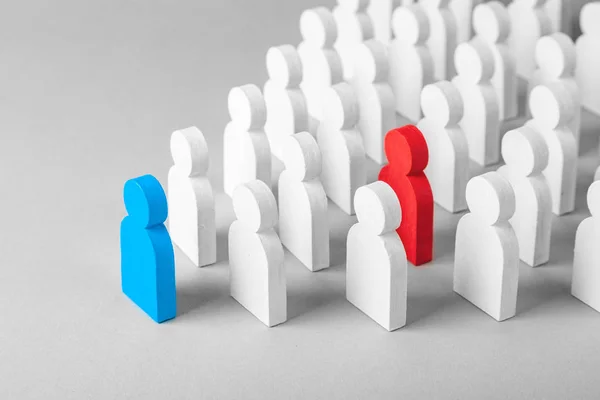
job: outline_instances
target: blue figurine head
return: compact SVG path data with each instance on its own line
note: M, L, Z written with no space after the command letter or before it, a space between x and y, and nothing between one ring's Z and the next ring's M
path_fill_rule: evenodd
M126 209L130 219L142 228L149 228L164 223L168 215L168 208L166 195L159 181L153 175L145 175L140 177L131 179L125 183L123 195Z

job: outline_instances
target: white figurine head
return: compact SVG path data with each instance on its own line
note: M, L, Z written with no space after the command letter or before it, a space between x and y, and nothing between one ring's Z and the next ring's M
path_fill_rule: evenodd
M425 86L422 91L421 96L421 106L424 116L428 119L434 121L441 126L446 127L456 125L463 118L464 107L462 97L455 85L447 81L439 81L439 82Z
M468 183L466 189L466 199L470 212L474 214L484 223L490 225L494 225L500 222L507 222L514 214L516 205L514 192L512 186L506 179L496 172L490 172L473 178Z
M303 12L300 18L300 30L304 41L314 46L322 48L332 47L336 41L338 36L337 25L331 12L326 7L317 7Z
M237 186L233 193L233 207L237 220L253 232L261 232L275 227L278 221L278 213L277 204L273 194L268 186L260 180L256 180Z
M287 171L296 181L308 181L319 177L321 173L322 163L320 148L312 135L307 132L301 132L284 138L283 151L283 160Z
M291 45L284 45L276 47L271 47L268 51L266 57L266 63L269 79L280 87L289 88L294 88L299 86L303 77L303 73L302 62L298 53L295 47Z
M401 210L398 198L393 189L386 183L382 181L375 181L377 182L358 188L355 194L354 203L358 222L366 227L374 235L380 235L394 231L400 226L401 220Z
M195 127L191 127L173 132L170 142L171 153L174 163L178 170L190 177L193 176L205 176L209 167L209 153L207 144L201 131Z
M507 166L522 176L529 176L539 174L545 169L548 164L549 156L548 146L539 132L528 126L521 127L507 132L502 140L502 156Z
M228 108L231 120L242 130L258 130L264 127L266 120L266 107L263 96L260 90L256 85L250 84L234 88L229 92L228 101Z

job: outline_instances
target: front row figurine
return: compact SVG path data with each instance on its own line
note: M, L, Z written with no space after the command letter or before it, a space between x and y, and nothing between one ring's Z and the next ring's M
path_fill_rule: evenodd
M172 243L168 232L164 224L168 214L167 199L162 187L156 178L150 175L146 175L127 181L124 187L124 201L128 215L122 220L120 234L122 291L137 305L155 321L160 323L176 317L176 296L174 255Z

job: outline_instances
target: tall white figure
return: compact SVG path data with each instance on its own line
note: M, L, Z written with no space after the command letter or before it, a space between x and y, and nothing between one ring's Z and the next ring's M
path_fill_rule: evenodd
M303 66L303 78L301 86L306 98L309 115L314 119L313 124L322 119L323 106L322 102L323 92L329 87L343 81L343 70L341 58L338 53L333 47L338 35L337 25L331 12L322 6L304 11L300 19L300 29L303 40L298 47L298 52Z
M228 101L228 106L231 122L226 126L224 134L224 156L223 160L224 188L225 193L231 197L236 187L241 184L257 179L263 181L270 187L271 183L271 152L269 142L264 130L264 125L266 121L266 108L263 96L259 88L251 84L234 88L229 92Z
M198 128L192 127L176 131L172 134L170 144L171 152L174 164L169 171L168 183L169 229L172 240L195 265L200 267L216 263L216 245L215 204L212 187L207 175L209 164L209 151L204 136Z
M576 73L577 81L581 90L583 107L600 116L600 73L600 53L598 50L600 47L600 2L587 3L581 10L580 19L580 26L583 33L577 40L576 44L577 60L577 66Z
M582 221L576 232L571 294L600 313L600 269L598 266L600 259L600 247L598 243L600 239L600 181L594 181L588 190L587 198L588 208L592 216Z
M426 44L430 36L429 20L421 5L416 4L409 6L395 8L392 19L392 26L395 36L389 48L390 74L389 78L395 99L395 111L412 121L417 122L422 116L420 102L420 95L423 87L434 82L434 62L430 51Z
M229 231L230 292L232 297L267 326L271 327L285 322L287 317L287 296L284 266L284 252L279 238L274 229L277 223L278 217L277 205L274 197L268 186L261 181L252 181L236 187L233 197L233 207L237 220L231 224Z
M449 8L455 17L457 22L457 43L462 43L470 40L473 36L472 21L473 9L479 4L483 3L483 0L450 0Z
M496 172L490 172L471 179L468 184L466 196L470 212L459 221L456 236L454 275L454 291L498 321L502 321L514 316L516 312L519 270L519 246L517 237L509 222L515 211L515 195L509 182Z
M358 102L354 91L348 83L340 83L327 90L324 94L325 113L326 117L319 127L317 135L317 141L322 154L322 171L321 178L325 191L330 199L347 214L354 215L353 197L357 189L366 184L365 153L361 136L356 127L359 120Z
M396 127L396 119L394 93L389 83L389 65L386 47L380 42L376 40L369 40L358 46L354 55L354 76L351 82L358 100L359 110L359 121L358 126L362 137L366 155L380 165L385 164L387 160L384 150L384 138L386 133Z
M456 19L448 7L450 0L428 0L422 3L428 17L430 33L427 43L433 57L434 63L434 74L437 80L448 80L453 78L455 74L455 69L453 60L454 54L457 44L457 24Z
M511 32L509 40L509 44L512 52L516 59L518 75L524 79L530 79L532 74L535 69L535 61L534 56L536 44L539 38L552 33L552 24L545 8L546 0L514 0L508 7L511 23Z
M367 13L367 8L371 0L337 0L337 5L333 10L333 16L337 25L338 33L334 47L337 51L342 61L344 79L347 81L353 77L354 60L354 56L356 49L361 43L374 37L374 27L371 18Z
M464 107L460 93L453 84L447 81L442 81L424 87L421 97L422 110L425 116L417 125L426 139L429 151L429 163L424 171L431 185L434 201L447 211L454 213L462 211L467 208L465 193L467 183L469 179L469 151L466 136L458 123L463 117Z
M494 55L487 45L480 41L472 41L458 45L455 55L455 59L458 76L452 81L460 91L464 105L464 114L460 124L466 135L469 147L470 159L483 166L493 165L499 162L500 154L500 123L498 99L494 88L491 83L491 79L494 74Z
M577 56L574 44L570 37L563 33L559 32L541 38L537 41L535 55L538 68L534 73L529 83L529 93L533 87L542 84L546 84L555 82L564 86L570 93L573 101L574 109L573 118L568 123L569 127L575 136L577 145L579 145L581 118L581 93L575 77L575 72L577 60Z
M533 89L530 96L530 108L533 119L526 123L537 130L545 140L549 151L549 159L548 164L543 173L547 180L552 194L552 212L559 216L572 212L575 207L577 168L577 147L574 135L566 123L572 119L574 107L570 95L566 89L559 84L550 84L543 86L538 86Z
M308 112L306 100L302 91L299 86L302 80L302 62L296 49L290 45L283 45L277 47L273 47L268 50L266 57L266 64L269 78L264 88L264 96L267 113L267 118L265 126L265 131L269 140L272 154L282 160L282 144L286 137L309 129L308 122Z
M547 167L549 154L547 146L540 134L530 127L524 126L506 133L502 141L502 155L506 164L497 171L511 183L515 193L516 203L516 211L510 221L519 241L520 259L533 268L549 262L552 222L552 199L549 186L542 172Z
M486 3L482 3L475 8L473 14L473 27L476 34L476 39L485 42L494 55L494 74L491 80L492 85L497 92L500 121L517 118L518 114L518 81L516 67L516 61L508 46L507 41L511 31L510 18L506 7L498 1L493 1Z
M402 327L406 324L407 295L407 260L404 247L396 231L401 221L401 211L398 199L392 188L386 183L379 181L358 189L354 200L358 221L349 231L347 241L346 296L351 303L387 330L392 331Z
M279 180L279 234L283 245L311 271L316 271L329 267L330 263L329 240L329 230L327 216L327 197L320 180L322 160L320 151L314 137L307 132L302 132L286 138L283 148L284 155L283 159L286 168L281 174Z

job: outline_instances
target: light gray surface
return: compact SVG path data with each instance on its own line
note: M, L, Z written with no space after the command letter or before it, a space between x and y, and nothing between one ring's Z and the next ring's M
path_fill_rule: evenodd
M458 218L439 211L436 216L436 262L409 272L408 326L390 335L344 300L344 236L353 221L332 206L332 254L335 267L313 275L289 257L287 267L289 322L269 330L228 296L228 269L225 262L198 271L176 251L179 318L158 327L120 293L118 227L124 212L120 192L125 179L152 172L165 184L170 161L168 144L170 131L195 124L204 131L212 152L211 178L221 190L221 135L227 120L226 97L229 87L251 82L262 85L266 78L263 57L269 45L299 42L297 23L301 10L324 2L320 0L266 0L124 1L12 1L0 14L0 180L3 185L0 245L0 399L300 399L418 398L441 399L599 399L600 315L569 295L574 231L586 214L585 192L597 163L598 119L585 114L577 211L555 223L551 264L534 270L522 265L517 318L499 324L451 291L454 232ZM229 202L218 196L219 259L225 259L226 230L232 216Z

